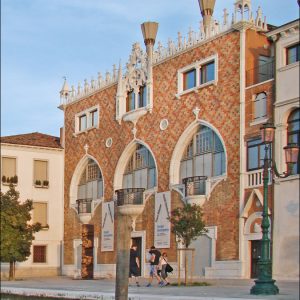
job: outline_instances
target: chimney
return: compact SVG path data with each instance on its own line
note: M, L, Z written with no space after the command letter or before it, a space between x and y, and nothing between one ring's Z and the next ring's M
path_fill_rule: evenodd
M203 17L203 22L205 34L208 35L210 34L210 30L211 20L213 13L214 8L216 0L198 0L202 17Z

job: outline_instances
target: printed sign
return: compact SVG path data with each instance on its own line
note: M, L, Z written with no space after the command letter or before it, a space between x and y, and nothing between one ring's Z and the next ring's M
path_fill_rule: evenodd
M108 202L103 202L102 205L102 212L101 237L101 250L102 252L109 251L113 251L114 249L114 203L115 202L112 201Z
M171 200L170 192L164 192L162 193L156 193L155 199L155 203L154 232L154 246L157 248L170 248L170 240L171 226L169 221L167 218L170 216Z

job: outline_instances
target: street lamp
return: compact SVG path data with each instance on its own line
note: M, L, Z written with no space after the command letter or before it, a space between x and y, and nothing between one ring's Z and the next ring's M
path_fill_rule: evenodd
M270 225L268 215L268 191L269 173L269 169L272 169L277 177L284 178L290 175L290 168L282 174L279 173L274 160L268 157L269 150L273 141L275 128L273 124L267 123L261 127L261 139L265 146L265 153L263 161L263 208L261 228L262 228L262 254L258 264L259 271L258 278L255 282L255 285L251 289L250 293L257 295L263 294L264 295L274 295L279 293L279 288L275 285L275 281L272 277L272 262L270 252L270 248L269 229ZM284 147L285 152L286 162L288 164L296 163L298 158L299 148L296 144L290 144Z

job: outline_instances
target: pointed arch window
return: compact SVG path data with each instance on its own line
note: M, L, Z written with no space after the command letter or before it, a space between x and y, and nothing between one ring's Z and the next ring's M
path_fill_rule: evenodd
M287 139L287 143L294 143L300 146L300 109L298 108L291 112L291 113L288 119ZM300 153L299 155L297 164L292 164L288 166L291 173L294 174L300 174Z
M154 160L151 153L147 148L142 145L137 145L136 148L128 161L123 178L123 188L142 188L149 189L156 186L156 169Z
M225 173L225 154L223 146L217 134L207 126L201 125L196 133L192 137L190 142L186 148L182 159L180 165L180 178L181 180L188 177L201 176L213 177L214 176L219 176Z
M97 200L103 197L103 181L101 172L96 162L92 159L88 159L88 162L81 175L77 191L77 203L83 207L79 206L79 211L90 213L91 211L91 204L93 200Z

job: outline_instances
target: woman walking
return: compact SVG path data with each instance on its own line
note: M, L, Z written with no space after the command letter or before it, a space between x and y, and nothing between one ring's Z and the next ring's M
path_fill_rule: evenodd
M166 267L168 263L167 253L165 252L163 252L161 258L160 256L159 266L159 270L161 270L160 275L162 280L160 284L161 287L165 286L170 285L170 283L167 277L168 277L168 275L166 271Z

